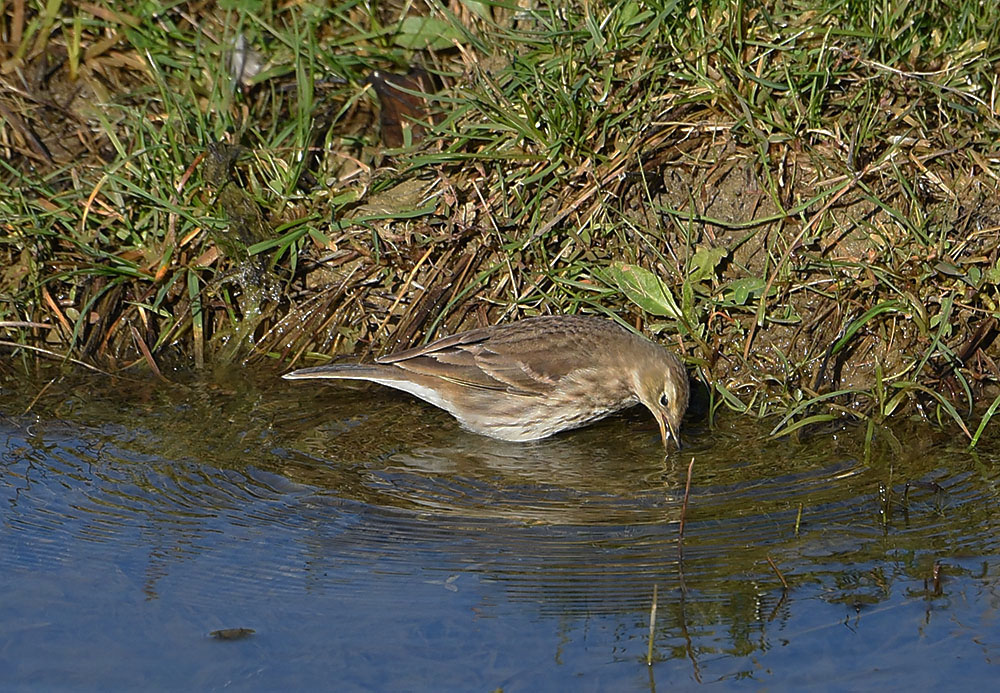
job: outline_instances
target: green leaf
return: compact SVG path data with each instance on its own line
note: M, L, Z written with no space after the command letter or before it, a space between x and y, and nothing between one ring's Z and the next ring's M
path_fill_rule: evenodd
M998 259L997 263L985 273L986 281L993 285L1000 284L1000 259Z
M241 13L258 14L261 12L264 3L260 0L220 0L219 4L219 8L227 11L237 11Z
M728 253L727 248L717 247L704 247L697 250L690 260L688 280L693 283L702 281L713 277L717 267L722 260Z
M849 325L843 336L835 343L831 351L831 355L838 353L865 324L873 318L883 313L900 311L900 305L894 301L888 301L878 304L870 309Z
M766 283L762 278L752 277L748 277L735 280L727 285L726 290L729 299L736 305L746 305L748 300L752 297L757 297L764 288Z
M976 431L970 443L969 448L970 450L976 447L980 438L988 423L990 422L1000 405L1000 396L998 396L984 414Z
M731 409L740 413L747 413L749 409L748 405L744 403L720 382L716 382L715 385L716 390L721 394L726 403Z
M328 236L317 229L310 227L308 230L310 237L319 245L323 247L328 246L331 242Z
M820 423L837 420L840 416L835 413L822 413L809 416L794 422L777 432L772 431L772 437L777 438L786 436L803 427Z
M692 282L686 281L682 284L681 291L681 308L684 315L692 316L694 312L694 291Z
M655 274L639 266L617 263L608 268L607 273L615 285L634 303L645 311L654 315L668 317L678 320L682 320L682 313L669 288Z
M971 266L968 271L966 277L966 281L974 288L979 288L982 278L982 272L977 266Z
M961 269L952 263L943 260L936 263L934 267L937 271L950 276L958 277L962 277L964 274Z
M460 0L462 5L480 17L487 20L491 20L491 13L489 8L489 4L475 0Z
M911 381L900 381L891 384L893 387L904 388L911 388L919 390L928 395L938 403L939 407L943 408L946 412L959 426L965 434L972 441L973 437L966 424L951 402L942 394L930 388Z
M799 403L793 408L787 411L785 415L771 431L769 435L773 438L779 437L796 428L800 427L806 421L813 417L807 417L800 422L791 424L786 428L785 424L793 420L796 415L824 401L846 395L851 395L857 392L851 389L843 389L836 391L830 392L807 399Z
M464 35L460 29L450 22L431 16L411 16L404 18L394 39L395 44L403 48L416 50L429 49L439 50L452 47L455 41L463 41Z

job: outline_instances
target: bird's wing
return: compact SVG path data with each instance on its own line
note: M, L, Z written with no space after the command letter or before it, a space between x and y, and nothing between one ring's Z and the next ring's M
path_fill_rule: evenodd
M577 349L559 349L557 345L547 345L536 343L497 342L492 341L481 344L474 355L476 365L480 370L496 380L506 383L509 389L540 394L551 391L567 374L581 366L580 353Z
M478 343L487 340L494 331L490 328L479 328L441 338L426 345L404 350L376 358L376 363L383 364L393 364L418 357L446 351L458 346Z
M408 372L440 378L469 387L502 391L509 389L509 383L493 377L479 367L475 354L480 350L483 343L489 341L495 330L488 328L483 328L460 333L439 339L426 345L397 352L377 358L376 363L395 367Z
M425 346L407 350L376 359L378 363L394 365L406 371L439 377L471 387L506 391L507 393L534 396L549 393L561 379L581 365L581 355L586 361L586 354L597 345L589 343L594 340L573 331L565 333L549 332L547 339L538 339L537 335L518 330L483 328L443 338Z

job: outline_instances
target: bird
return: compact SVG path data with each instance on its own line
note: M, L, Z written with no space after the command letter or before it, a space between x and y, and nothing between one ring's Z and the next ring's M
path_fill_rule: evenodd
M296 370L281 376L286 379L341 379L370 381L406 392L449 412L466 430L506 441L533 441L594 422L616 412L642 403L654 416L665 448L671 438L680 449L679 428L689 400L688 375L680 359L669 350L611 320L593 316L544 315L457 333L421 346L378 357L373 363L332 364Z

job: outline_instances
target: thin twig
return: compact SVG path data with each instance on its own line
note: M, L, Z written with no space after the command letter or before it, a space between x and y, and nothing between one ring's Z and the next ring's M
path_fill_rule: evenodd
M41 389L32 400L26 408L23 413L24 416L29 413L37 402L51 386L56 380L56 378L53 378L44 386Z
M783 586L783 590L786 591L788 590L788 584L786 580L781 572L775 563L769 555L764 555L767 561L781 582Z
M54 329L59 326L49 323L44 323L28 321L0 321L0 328L39 328Z
M112 374L105 371L80 360L46 349L40 347L16 343L4 340L0 340L0 346L5 346L17 349L24 349L36 352L58 360L67 361L104 375L112 376Z
M679 548L683 541L690 490L694 463L695 459L692 457L688 467L686 483L681 512L679 528Z
M152 372L161 380L169 382L162 374L148 346L142 338L137 328L129 322L130 329L135 342Z

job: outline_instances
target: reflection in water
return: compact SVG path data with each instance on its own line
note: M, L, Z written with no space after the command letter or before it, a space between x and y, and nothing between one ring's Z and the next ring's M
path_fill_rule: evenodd
M1000 654L1000 642L982 626L996 615L999 538L996 465L916 435L902 448L890 431L880 431L866 454L862 436L840 430L809 441L770 441L745 422L728 422L709 433L692 424L683 454L664 457L655 424L639 410L572 433L529 444L506 443L463 432L448 415L396 393L361 386L295 390L277 381L245 382L240 374L205 383L58 384L24 416L34 391L25 385L0 393L0 499L4 504L0 550L0 646L0 658L17 657L18 685L118 684L200 682L210 688L237 675L262 687L317 685L334 673L351 689L452 682L452 688L538 688L584 674L605 687L648 687L643 661L652 588L659 588L655 671L660 682L743 678L808 683L818 679L802 662L851 657L852 671L909 671L938 609L952 645L934 645L955 658L974 639L985 663ZM202 647L209 633L256 631L225 646L230 660ZM678 534L685 474L690 459L696 462L681 555ZM125 662L112 674L81 662L110 652ZM186 652L183 672L160 661L162 651ZM73 665L62 671L39 653L55 651ZM467 657L492 664L470 674ZM397 679L380 664L388 657L397 663Z

